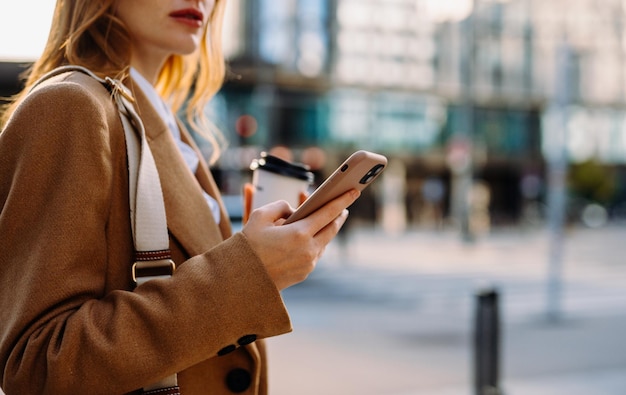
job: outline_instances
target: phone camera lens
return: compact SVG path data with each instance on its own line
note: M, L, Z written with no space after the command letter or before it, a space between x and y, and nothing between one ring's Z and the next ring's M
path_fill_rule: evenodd
M381 164L378 164L368 171L366 174L360 181L361 184L367 184L371 182L382 170L385 166Z

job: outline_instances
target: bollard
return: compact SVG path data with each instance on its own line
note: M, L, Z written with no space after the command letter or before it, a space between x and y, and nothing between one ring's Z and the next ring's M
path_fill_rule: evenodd
M474 367L475 395L502 395L499 385L499 366L500 324L498 300L498 292L494 289L486 289L476 293L476 309L474 333Z

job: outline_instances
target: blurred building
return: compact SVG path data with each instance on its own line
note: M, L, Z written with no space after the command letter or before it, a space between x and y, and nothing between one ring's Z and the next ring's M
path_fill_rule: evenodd
M490 210L495 222L517 221L523 213L526 199L541 199L545 177L545 155L549 147L556 83L559 73L567 73L569 106L568 151L573 163L592 159L616 168L619 173L626 158L626 138L623 125L624 66L623 27L624 12L621 1L569 0L475 0L469 2L470 13L458 21L432 16L433 0L293 0L234 2L242 38L230 54L233 72L239 77L225 86L224 95L235 117L252 112L260 123L256 135L236 140L244 146L284 144L294 148L319 145L341 156L355 147L374 149L405 160L410 203L419 212L419 193L425 182L435 179L451 182L449 158L460 145L470 154L472 176L486 182L492 195ZM567 43L570 53L568 68L560 70L557 60L558 48ZM536 193L529 196L521 190L527 178L540 181Z

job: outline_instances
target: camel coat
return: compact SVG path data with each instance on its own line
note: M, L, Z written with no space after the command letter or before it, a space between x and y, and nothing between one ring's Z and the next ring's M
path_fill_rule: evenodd
M281 296L243 234L230 235L230 224L212 177L203 159L195 176L186 166L170 132L138 88L134 88L137 109L144 122L162 184L173 259L178 267L172 278L152 280L134 289L130 270L133 258L128 192L128 172L123 127L109 93L101 84L80 72L72 72L57 76L36 88L15 111L0 137L0 384L7 395L80 394L127 394L177 371L182 395L243 393L263 395L267 393L267 367L262 339L291 331L291 324ZM221 221L218 227L201 193L201 187L221 203ZM193 146L186 130L183 137Z

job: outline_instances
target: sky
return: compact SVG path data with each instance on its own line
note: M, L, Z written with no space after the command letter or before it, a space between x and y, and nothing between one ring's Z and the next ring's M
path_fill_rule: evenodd
M52 15L55 3L55 0L0 0L0 60L33 60L43 51L43 47L48 35Z

